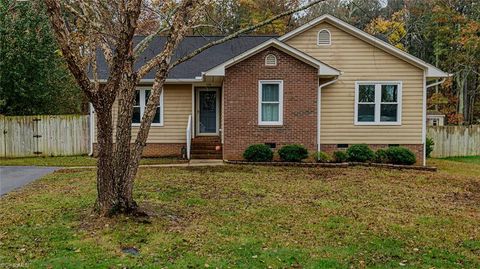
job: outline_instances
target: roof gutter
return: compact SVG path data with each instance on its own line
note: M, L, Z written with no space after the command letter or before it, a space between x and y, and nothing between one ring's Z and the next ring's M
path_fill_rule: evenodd
M321 94L322 88L326 87L338 81L340 76L341 75L338 75L332 80L319 85L318 87L317 102L317 152L320 152L321 150L321 139L320 135L321 127Z
M195 78L187 78L171 79L166 78L165 83L188 83L203 82L203 78L201 77L197 77ZM141 79L139 83L140 84L153 84L155 80L156 79ZM106 79L99 79L98 82L101 83L107 83L108 80ZM94 82L94 80L92 78L90 81Z

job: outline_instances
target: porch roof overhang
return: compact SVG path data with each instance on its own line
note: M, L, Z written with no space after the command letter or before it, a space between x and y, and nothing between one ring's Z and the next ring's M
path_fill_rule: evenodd
M272 47L276 48L287 54L296 58L318 69L318 75L322 77L329 77L341 75L341 71L326 64L296 49L274 38L269 40L239 55L234 57L227 61L205 72L203 72L201 77L197 77L197 79L208 77L221 77L225 76L225 70L230 67L246 59L267 48Z

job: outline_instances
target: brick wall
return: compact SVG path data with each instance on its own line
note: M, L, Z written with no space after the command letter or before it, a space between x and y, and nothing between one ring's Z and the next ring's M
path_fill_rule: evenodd
M186 144L166 143L147 143L146 147L144 149L143 153L143 157L181 157L181 151L182 147L186 147ZM94 156L97 156L97 145L95 142L94 147Z
M316 107L318 80L318 70L311 66L274 48L269 48L227 69L224 81L224 98L225 102L224 113L224 159L233 160L242 159L243 152L250 144L267 143L277 143L277 149L286 144L304 144L311 152L315 152L316 136ZM259 92L258 85L259 80L283 80L283 126L267 127L258 125L258 96ZM278 64L274 67L265 67L265 56L270 53L276 54Z
M424 152L424 148L423 144L402 144L398 146L401 146L410 149L416 156L417 164L422 165L423 165ZM335 151L344 150L346 150L346 148L342 149L338 149L337 144L321 144L321 150L331 154ZM386 144L369 144L370 148L375 151L381 148L386 148L389 146Z

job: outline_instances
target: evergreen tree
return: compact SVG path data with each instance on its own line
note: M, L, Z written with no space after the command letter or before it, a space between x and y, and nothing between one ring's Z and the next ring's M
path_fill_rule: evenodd
M41 1L34 1L18 2L14 0L1 0L0 5L0 114L12 115L57 114L77 113L81 111L81 105L84 98L65 65L50 28L49 21Z

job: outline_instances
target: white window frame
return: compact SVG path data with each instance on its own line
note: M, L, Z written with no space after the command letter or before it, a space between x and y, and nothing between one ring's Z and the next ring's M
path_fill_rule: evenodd
M332 37L331 32L327 29L322 29L318 31L317 36L317 46L328 46L332 44ZM320 40L319 36L320 38L320 33L324 31L326 31L329 35L329 40L328 44L320 44Z
M149 87L137 87L136 90L140 91L140 120L142 120L144 113L146 105L145 98L146 90L148 90L152 91L153 90ZM157 107L160 107L160 122L158 123L152 122L151 126L159 127L163 127L164 125L164 90L162 89L161 91L159 105L158 103ZM138 127L142 124L140 123L132 123L132 126Z
M372 125L384 125L389 126L402 125L402 99L403 85L402 81L357 81L355 84L355 90L354 125L361 125L365 126ZM375 85L375 102L370 104L375 104L375 121L371 122L359 122L358 119L359 92L359 85ZM397 122L384 122L380 121L381 117L381 104L397 104ZM397 85L397 102L381 102L381 92L382 85ZM367 104L366 102L361 104Z
M258 124L261 126L279 126L283 125L283 80L260 80L258 86L259 87L258 94ZM279 120L277 121L263 121L262 118L262 104L264 104L265 103L278 103L279 105ZM277 102L266 101L266 102L262 101L262 98L263 84L278 84L279 86L279 101Z

